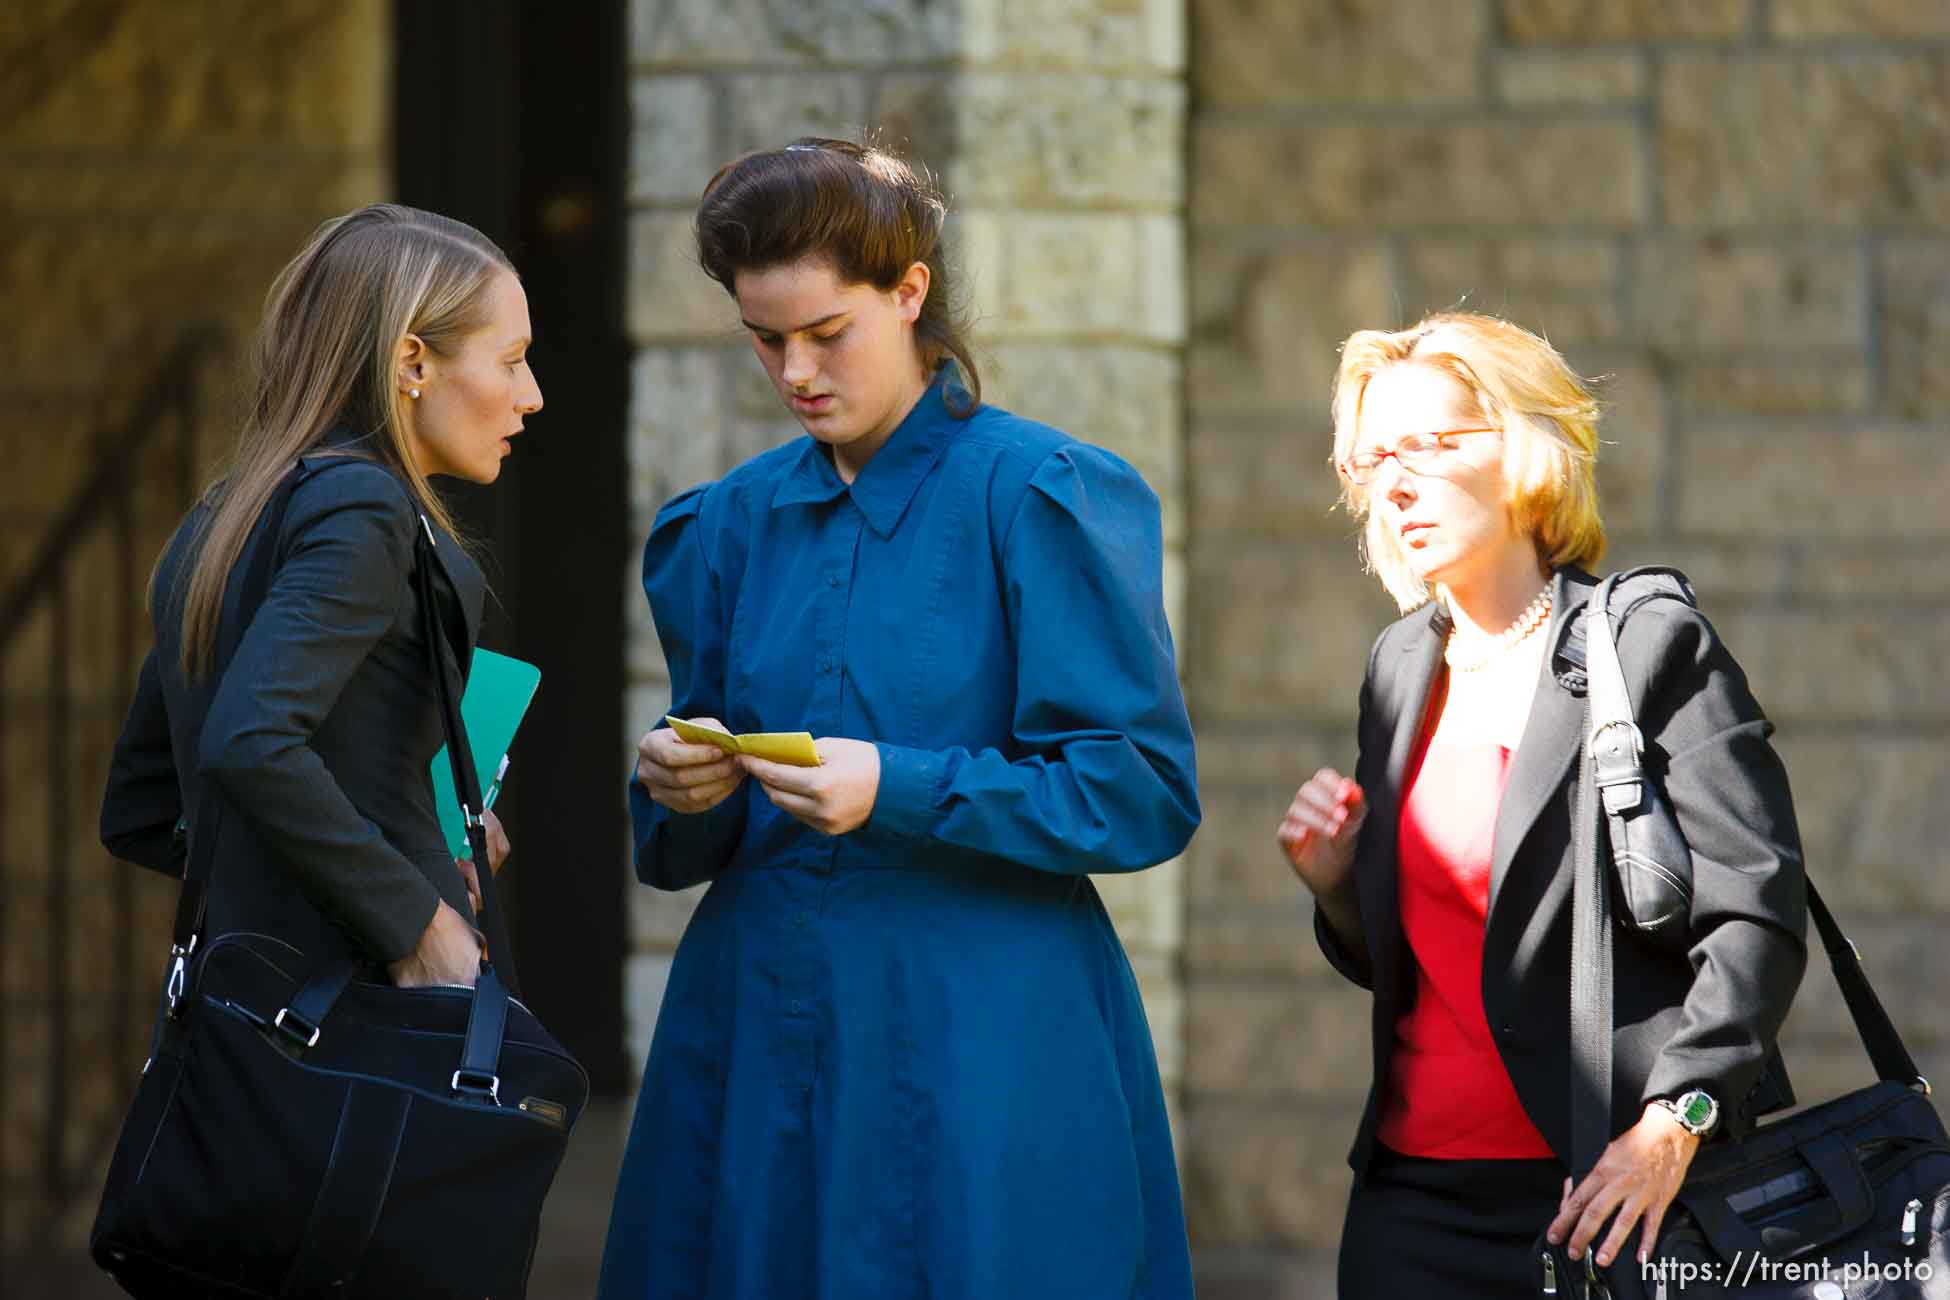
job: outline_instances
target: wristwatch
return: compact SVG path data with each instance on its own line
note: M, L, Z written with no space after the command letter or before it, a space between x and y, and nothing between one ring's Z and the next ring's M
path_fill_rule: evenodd
M1705 1138L1716 1126L1720 1117L1720 1109L1716 1100L1704 1091L1696 1088L1687 1091L1675 1098L1654 1098L1654 1103L1669 1111L1680 1126L1697 1137Z

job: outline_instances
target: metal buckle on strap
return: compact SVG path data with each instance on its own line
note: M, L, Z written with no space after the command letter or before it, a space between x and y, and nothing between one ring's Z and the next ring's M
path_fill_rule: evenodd
M469 829L485 828L485 822L482 814L476 812L467 804L463 802L461 808L463 815L464 826Z
M1616 756L1615 751L1601 747L1608 733L1614 730L1623 730L1628 740L1632 766L1639 767L1644 751L1643 734L1634 722L1621 719L1613 719L1594 729L1590 738L1590 751L1595 761L1610 756Z
M273 1019L273 1027L283 1033L302 1048L309 1048L316 1045L320 1037L320 1028L306 1021L287 1007L280 1010Z
M1927 1077L1919 1074L1914 1081L1911 1086L1926 1098L1932 1095L1931 1083Z
M496 1106L500 1105L498 1092L499 1084L498 1075L464 1069L459 1069L454 1072L451 1083L452 1091L457 1095L473 1094L486 1097Z
M171 1020L178 1017L180 1003L186 987L186 975L187 961L194 952L198 943L198 936L193 934L188 946L172 944L171 949L173 960L167 980L165 993L169 1008L168 1015Z

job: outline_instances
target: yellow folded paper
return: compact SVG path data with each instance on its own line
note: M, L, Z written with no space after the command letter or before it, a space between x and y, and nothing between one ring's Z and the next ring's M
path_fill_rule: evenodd
M666 722L687 743L714 745L729 754L745 754L788 765L807 767L821 766L810 732L736 734L666 715Z

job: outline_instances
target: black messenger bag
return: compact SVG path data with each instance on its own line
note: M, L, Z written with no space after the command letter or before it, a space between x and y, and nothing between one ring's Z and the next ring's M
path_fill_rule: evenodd
M459 800L465 812L493 965L483 964L476 988L402 988L354 979L361 969L353 957L315 959L268 935L204 933L204 903L225 809L213 783L205 783L195 811L167 982L151 1054L114 1154L91 1239L91 1255L129 1294L147 1299L517 1300L525 1295L542 1203L590 1090L585 1072L515 996L513 956L488 857L478 779L461 721L457 669L451 664L433 583L437 560L425 519L416 544L416 578ZM295 474L272 502L270 527L244 583L244 624L262 602Z
M1929 1097L1930 1089L1865 975L1859 956L1810 881L1806 886L1808 910L1879 1082L1758 1127L1738 1140L1702 1144L1665 1218L1650 1261L1636 1260L1641 1228L1635 1226L1610 1268L1597 1268L1590 1249L1577 1262L1540 1232L1533 1250L1535 1294L1578 1300L1862 1300L1950 1300L1950 1139ZM1606 604L1615 576L1595 591L1586 621L1591 716L1573 811L1576 850L1571 954L1572 1174L1582 1180L1608 1144L1613 1042L1612 925L1645 926L1626 893L1626 915L1611 914L1620 882L1607 879L1602 841L1614 859L1629 847L1615 838L1618 822L1654 805Z

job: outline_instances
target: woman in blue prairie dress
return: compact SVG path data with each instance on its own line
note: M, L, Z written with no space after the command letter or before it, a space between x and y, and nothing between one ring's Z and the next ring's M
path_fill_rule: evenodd
M703 265L732 292L766 373L809 434L665 505L646 545L643 580L671 671L674 715L720 722L735 732L811 730L823 765L795 769L679 742L666 727L645 735L631 797L639 877L660 889L710 882L674 959L626 1155L599 1290L605 1300L692 1296L729 1300L1191 1296L1192 1280L1174 1157L1152 1043L1131 969L1088 875L1143 869L1182 852L1198 821L1193 746L1162 606L1159 503L1135 471L1114 455L971 398L978 381L950 314L938 243L942 201L911 169L880 151L835 141L805 141L734 162L708 188L697 221Z

